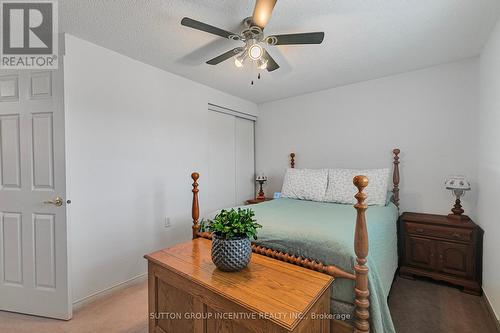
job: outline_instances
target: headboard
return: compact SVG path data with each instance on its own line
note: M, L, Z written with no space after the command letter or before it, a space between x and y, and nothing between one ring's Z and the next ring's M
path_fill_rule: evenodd
M400 149L396 148L392 150L393 156L393 177L392 175L393 187L392 191L393 195L391 200L399 209L399 185L400 181L399 164L399 159ZM289 156L290 156L290 166L291 168L295 168L295 160L296 154L292 152Z

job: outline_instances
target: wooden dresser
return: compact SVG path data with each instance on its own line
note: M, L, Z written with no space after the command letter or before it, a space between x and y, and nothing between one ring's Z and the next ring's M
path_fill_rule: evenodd
M483 233L482 229L470 220L463 221L440 215L413 213L402 213L399 224L400 272L401 277L424 276L462 286L464 292L477 295L481 295L482 263L482 247Z
M333 277L253 253L250 265L240 272L228 273L217 270L210 258L211 242L205 239L199 238L145 256L149 263L149 332L161 333L198 332L202 333L228 332L240 333L261 332L280 333L284 332L317 333L330 333L330 322L328 316L330 312L330 294Z

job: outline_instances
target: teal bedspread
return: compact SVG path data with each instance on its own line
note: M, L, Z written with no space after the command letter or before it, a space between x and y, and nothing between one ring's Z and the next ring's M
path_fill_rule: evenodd
M283 198L250 206L255 212L258 223L262 224L263 228L259 231L257 244L288 253L321 261L326 264L332 264L348 272L353 272L355 256L353 243L356 217L356 210L350 205L316 202ZM368 259L370 299L370 314L373 333L388 333L395 332L387 303L387 299L397 266L397 238L396 223L398 215L397 209L392 203L386 206L370 206L366 212L366 216L369 238L369 254ZM354 282L346 279L336 279L333 286L332 299L345 303L353 303L354 297Z

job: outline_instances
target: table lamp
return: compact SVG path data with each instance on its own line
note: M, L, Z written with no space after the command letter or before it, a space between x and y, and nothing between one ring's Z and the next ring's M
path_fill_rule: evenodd
M260 189L258 195L256 199L261 200L265 200L265 195L263 189L263 184L267 181L267 177L262 173L256 177L256 183L257 181L260 185Z
M448 217L457 219L462 220L469 220L469 216L463 215L464 211L461 205L460 198L464 196L465 192L471 189L470 182L463 176L458 175L456 176L450 176L445 182L446 189L451 190L456 199L453 207Z

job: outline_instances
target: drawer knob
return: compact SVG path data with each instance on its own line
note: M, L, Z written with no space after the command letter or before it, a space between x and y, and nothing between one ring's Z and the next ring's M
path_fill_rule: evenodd
M461 235L458 233L452 233L452 237L459 239L461 238Z
M421 228L418 228L414 230L419 233L423 233L424 231L425 230Z

